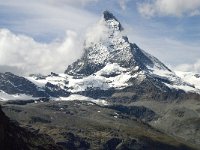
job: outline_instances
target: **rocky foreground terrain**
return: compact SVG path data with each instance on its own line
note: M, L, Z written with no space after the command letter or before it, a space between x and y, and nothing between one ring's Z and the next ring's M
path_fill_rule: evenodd
M51 150L56 149L54 150L60 149L58 145L56 145L52 138L49 136L45 134L39 134L35 131L31 131L25 128L20 127L18 123L16 122L11 121L2 111L0 107L0 121L1 119L0 126L0 148L3 150L18 150L37 149L42 149L44 150L53 149Z
M137 149L140 150L158 149L163 150L181 150L198 149L193 145L186 142L182 139L173 137L153 128L146 123L157 120L158 116L152 111L144 107L128 106L115 105L109 106L101 106L91 102L83 101L60 102L50 101L48 102L41 102L28 104L20 103L16 104L8 103L3 103L3 110L12 120L16 120L20 123L20 127L7 119L1 111L1 119L5 117L5 122L1 123L1 132L5 135L1 141L2 146L9 149L15 149L17 145L20 149L62 149L66 150L79 149L94 149L115 150L113 149L126 150L128 149L133 150Z

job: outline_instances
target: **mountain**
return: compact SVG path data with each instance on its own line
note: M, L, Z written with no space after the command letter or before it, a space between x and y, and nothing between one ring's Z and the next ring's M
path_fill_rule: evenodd
M133 43L129 42L128 37L124 35L123 28L121 24L112 13L105 11L100 21L89 32L85 41L84 49L84 53L82 57L72 64L66 69L65 73L79 79L72 82L78 83L78 88L73 90L77 92L84 91L89 91L84 93L85 95L97 98L106 96L101 94L100 90L106 91L110 90L110 96L119 99L130 99L134 100L141 99L168 100L184 98L189 94L190 96L198 97L199 89L194 87L193 85L188 82L183 80L156 58L143 50ZM91 91L96 92L95 96L90 94ZM101 95L97 96L98 92ZM69 85L71 82L69 79ZM115 95L120 95L119 97Z
M36 99L41 97L45 97L47 98L51 97L68 96L69 94L68 92L64 90L57 86L50 83L46 83L44 87L40 87L27 79L25 77L21 77L8 72L4 73L0 73L0 100L12 100L19 99L17 100L30 99Z
M164 64L154 57L148 54L143 51L135 44L130 43L127 36L123 35L123 28L120 22L109 12L105 11L101 19L95 27L89 32L85 41L84 53L82 58L70 65L65 72L70 75L87 76L97 72L103 68L108 64L117 64L121 67L131 70L144 70L148 71L148 68L155 68L170 71Z
M164 101L162 100L179 100L191 98L198 99L199 97L200 90L187 80L185 80L178 76L158 59L144 51L135 44L130 42L124 33L124 29L121 24L111 12L105 11L100 20L95 26L90 29L86 36L86 39L84 43L84 52L81 58L68 66L64 74L58 74L52 73L47 76L37 75L33 75L29 77L20 77L10 73L0 74L0 84L1 82L0 91L1 89L0 95L7 96L6 94L23 94L35 97L49 97L47 98L56 97L62 99L62 97L67 97L71 94L77 94L97 99L108 99L111 101L118 101L129 102L144 99Z
M175 71L176 75L180 77L180 78L186 82L187 82L193 85L194 86L196 87L194 88L200 89L200 74L199 73L187 72L179 71Z

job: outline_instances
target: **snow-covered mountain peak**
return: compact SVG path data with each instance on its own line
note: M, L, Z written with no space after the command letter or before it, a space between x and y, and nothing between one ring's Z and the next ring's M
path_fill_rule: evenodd
M123 29L121 24L111 12L105 11L99 21L94 27L90 29L86 37L84 48L84 52L82 57L70 65L68 67L65 73L67 76L71 76L74 80L69 81L69 88L74 87L72 83L76 83L76 90L71 90L75 92L78 88L78 91L84 91L89 88L93 87L94 89L97 88L105 90L106 89L127 87L136 84L142 83L142 81L146 82L147 81L154 85L159 89L165 91L168 89L163 87L182 89L186 87L191 91L195 91L195 88L191 85L185 82L167 67L163 63L153 56L149 54L143 50L135 44L129 42L128 37L124 34Z
M90 47L98 43L100 43L108 45L115 41L112 40L114 39L118 39L124 36L122 31L123 29L120 22L119 22L113 14L107 11L105 11L102 16L101 18L93 27L89 28L89 29L86 35L85 46L85 48ZM126 38L127 40L127 37Z
M104 11L103 14L102 19L104 19L109 28L114 29L112 30L122 31L123 29L122 25L121 24L117 19L112 13L108 11Z
M147 70L145 71L151 70L148 68L155 68L162 69L170 71L166 66L157 59L149 54L140 49L137 45L129 42L128 37L124 33L121 24L111 12L105 11L102 18L100 20L94 27L90 29L86 36L84 48L84 53L82 57L71 65L68 68L65 73L72 75L88 76L100 70L108 64L117 63L120 67L132 69L137 67L141 70Z
M103 18L106 20L113 20L113 19L117 21L118 21L116 18L110 11L106 10L103 12Z
M122 67L130 67L134 62L132 50L132 45L129 41L127 37L128 36L123 35L121 23L110 13L110 12L106 11L103 13L103 17L100 20L94 27L90 28L90 29L86 35L86 38L84 48L84 53L81 59L76 62L70 66L68 68L66 72L67 73L72 75L75 74L85 75L89 75L98 71L104 67L105 67L107 63L116 63L120 65ZM76 65L76 69L74 68Z

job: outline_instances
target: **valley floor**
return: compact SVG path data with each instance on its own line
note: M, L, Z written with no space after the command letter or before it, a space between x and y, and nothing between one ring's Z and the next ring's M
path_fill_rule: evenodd
M148 123L161 130L166 121L167 113L165 112L172 113L163 108L167 106L163 104L156 108L153 108L154 105L147 102L131 104L136 107L123 106L101 106L92 102L82 101L50 101L46 102L42 102L26 104L22 104L2 103L2 109L11 119L19 122L21 127L27 128L32 131L44 134L47 134L54 139L57 144L64 149L103 149L107 150L116 149L142 149L178 150L198 149L198 146L194 144L194 140L189 141L184 139L184 136L179 136L180 138L170 135L164 133L153 128ZM142 107L137 108L136 105L141 105L145 105L153 110L155 110L156 114L149 110ZM193 115L192 113L186 111L186 113ZM163 113L163 117L159 117ZM158 124L155 122L161 122ZM176 133L180 135L178 131ZM198 139L199 135L197 135Z

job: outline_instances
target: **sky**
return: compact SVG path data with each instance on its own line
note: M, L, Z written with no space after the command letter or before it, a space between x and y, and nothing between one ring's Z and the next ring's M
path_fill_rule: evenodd
M200 0L28 0L0 0L0 72L9 71L18 74L25 74L38 73L47 74L51 72L63 73L66 67L81 56L83 52L83 45L85 36L88 31L100 18L104 10L108 10L116 16L123 26L130 42L137 44L141 48L155 56L172 69L176 70L197 72L200 73Z

